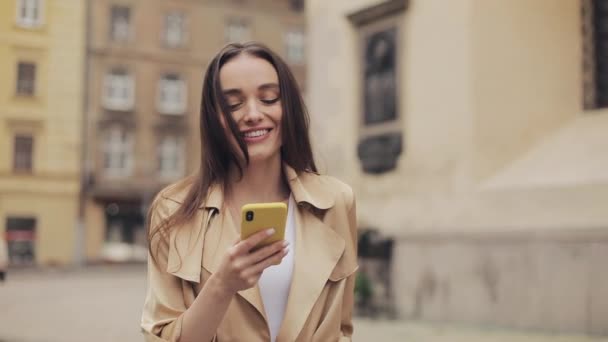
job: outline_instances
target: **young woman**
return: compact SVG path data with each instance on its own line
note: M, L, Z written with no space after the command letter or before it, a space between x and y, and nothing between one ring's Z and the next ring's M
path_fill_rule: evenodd
M354 275L357 268L356 247L357 240L354 196L350 187L331 177L317 174L309 138L309 119L295 79L283 60L260 43L229 44L210 62L204 80L200 115L201 163L198 173L162 190L152 204L149 214L149 234L148 289L142 316L142 328L147 341L286 341L350 341L353 330L351 320L353 305ZM245 240L240 240L240 207L246 203L281 202L289 204L285 240L252 251L253 247L268 236L265 230Z

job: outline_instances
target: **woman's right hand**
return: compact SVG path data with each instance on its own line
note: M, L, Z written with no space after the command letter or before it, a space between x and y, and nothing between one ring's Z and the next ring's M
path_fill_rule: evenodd
M223 258L219 270L214 274L223 290L233 293L253 287L258 281L265 269L273 265L278 265L288 252L288 241L282 240L256 250L252 251L258 244L270 236L275 232L272 228L259 232L242 241L239 239L235 243L226 253Z

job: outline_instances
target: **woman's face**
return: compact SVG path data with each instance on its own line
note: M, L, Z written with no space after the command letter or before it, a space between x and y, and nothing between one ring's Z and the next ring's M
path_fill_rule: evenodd
M282 143L281 138L281 132L282 108L280 98L278 75L273 66L266 60L245 54L241 54L227 62L220 70L220 81L223 93L231 110L239 131L247 146L251 163L268 160L279 155ZM221 115L220 120L228 135L231 133ZM234 138L230 136L232 143L236 144Z

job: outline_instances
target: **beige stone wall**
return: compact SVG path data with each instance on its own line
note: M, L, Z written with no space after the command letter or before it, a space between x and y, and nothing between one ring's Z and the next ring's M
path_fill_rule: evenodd
M575 142L608 125L603 115L582 119L580 64L580 54L576 48L580 41L577 16L570 2L559 7L549 1L479 2L465 1L451 2L449 6L440 1L412 2L403 19L403 48L405 52L400 99L405 141L404 150L397 169L380 177L361 174L356 152L359 125L356 29L344 17L357 9L377 2L311 2L307 9L310 26L310 83L316 85L309 95L319 159L326 170L354 184L361 204L360 220L364 226L374 226L392 234L409 230L480 228L516 228L531 221L546 227L570 221L574 223L584 205L606 194L597 186L593 192L579 185L596 183L603 164L597 162L577 176L575 167L570 174L577 182L545 184L545 189L533 184L516 184L527 176L521 171L504 184L502 173L543 143L556 146L545 148L532 159L542 158L543 153L559 154L559 147L576 146L576 165L594 160L593 152L580 157L585 148ZM535 219L529 212L562 208L568 205L567 196L542 204L541 199L556 192L579 193L580 203L557 219ZM537 204L509 221L492 219L499 211L526 210L519 198L537 197ZM521 18L529 32L508 29L510 23ZM596 221L605 222L608 218L600 212L600 205L593 205ZM564 165L575 156L574 152L564 159ZM597 138L585 146L601 144ZM554 170L544 170L550 179Z
M449 1L411 1L401 20L402 41L400 106L405 148L396 169L380 176L363 174L356 154L360 112L358 42L357 30L345 16L381 1L310 1L306 3L309 29L309 95L317 151L325 171L339 177L354 187L358 201L358 219L360 228L374 228L397 241L393 266L393 288L400 315L408 318L488 324L524 328L605 334L608 295L601 265L606 256L606 240L608 236L608 179L605 175L608 122L606 111L582 112L582 45L579 2L471 0Z
M427 220L427 213L446 200L444 193L462 191L470 185L467 176L470 171L472 128L472 76L470 70L471 22L470 1L446 2L441 1L414 2L404 14L402 26L403 51L401 83L403 92L398 95L404 136L404 150L396 170L379 177L362 174L356 154L359 109L358 76L358 62L354 53L357 49L357 31L346 19L347 14L376 2L335 1L330 4L320 1L311 1L307 6L311 44L309 58L309 83L315 85L310 94L310 105L320 161L327 171L344 179L355 187L359 202L359 219L362 226L372 226L389 233L396 233Z
M608 335L608 277L605 271L604 261L608 256L608 243L605 235L590 233L584 236L563 232L556 234L508 234L497 236L490 234L449 234L429 236L411 236L400 241L393 266L394 286L398 300L397 305L403 318L436 321L456 321L472 324L499 325L522 329L541 329L554 332L575 332L599 335Z
M475 132L474 137L475 161L475 175L480 178L490 175L528 149L553 130L580 114L582 110L582 27L579 1L566 1L558 5L552 0L527 1L523 0L506 1L494 0L487 1L477 0L472 8L472 28L474 57L471 61L474 83Z

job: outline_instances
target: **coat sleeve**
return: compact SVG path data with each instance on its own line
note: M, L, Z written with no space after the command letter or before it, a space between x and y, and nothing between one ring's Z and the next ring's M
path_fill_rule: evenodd
M346 281L342 306L341 333L340 342L352 341L353 329L352 317L354 305L354 293L356 273L355 271L353 274L349 275ZM352 194L350 208L348 212L348 216L349 232L350 230L355 256L357 253L358 237L356 215L356 203L354 195Z
M161 233L157 233L152 239L151 248L148 255L147 270L148 274L147 278L148 286L141 321L141 328L147 342L167 341L175 342L180 340L183 314L186 310L181 279L167 272L168 255L169 245L168 238L161 238ZM157 200L153 204L149 225L155 227L169 216L168 208ZM150 257L155 252L155 258Z

